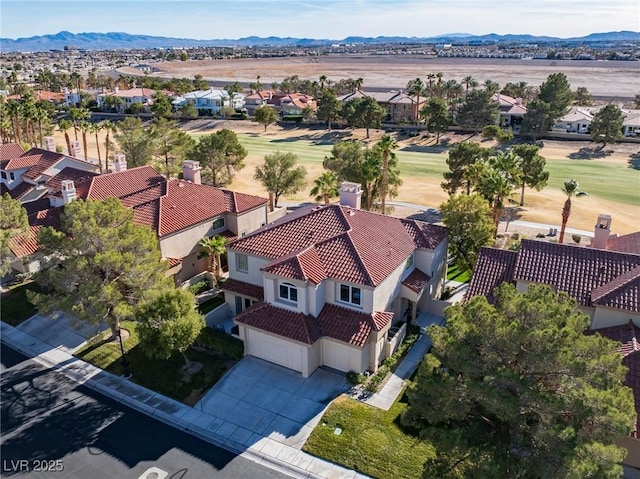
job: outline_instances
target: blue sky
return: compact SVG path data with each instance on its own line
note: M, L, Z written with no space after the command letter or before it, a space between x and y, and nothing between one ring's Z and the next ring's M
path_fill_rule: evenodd
M248 36L282 36L340 39L350 35L371 36L433 36L446 33L497 34L525 33L563 37L582 36L590 33L623 30L640 31L640 0L326 0L24 0L0 0L0 37L14 38L55 33L64 30L74 32L119 32L200 39L233 38Z

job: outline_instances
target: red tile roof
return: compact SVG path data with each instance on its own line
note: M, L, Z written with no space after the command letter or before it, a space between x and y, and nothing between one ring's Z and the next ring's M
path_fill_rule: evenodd
M564 291L577 300L581 306L592 306L591 293L597 288L610 282L640 265L640 255L601 250L570 245L531 240L522 240L514 273L514 280L552 285L559 291ZM624 308L633 311L640 312L637 300L634 305L628 304L632 309Z
M363 347L366 343L370 335L374 331L379 331L391 323L394 315L389 312L376 312L372 314L368 314L332 304L325 304L318 318L323 335L357 347Z
M30 191L35 188L31 183L21 182L12 189L10 190L3 182L1 185L1 194L3 195L7 193L14 199L19 199Z
M5 171L17 170L26 168L30 168L36 165L40 159L40 155L34 154L25 154L25 155L11 159L3 165L2 169L7 170Z
M606 249L612 251L624 252L629 253L640 254L640 231L632 233L626 235L609 237L607 242Z
M402 284L410 289L415 292L418 293L428 284L431 279L429 276L417 268L415 268L402 282Z
M262 301L264 298L264 292L263 287L255 285L241 281L235 279L229 278L222 284L221 288L223 291L227 291L239 294Z
M0 145L0 160L9 160L21 156L25 153L23 149L19 144L15 143L4 143ZM3 165L1 169L5 169Z
M322 336L320 328L316 319L310 316L280 308L267 303L260 302L252 306L234 318L236 322L302 343L307 344L314 344Z
M168 257L164 259L168 262L169 266L170 269L179 265L183 262L183 259L179 258L172 258Z
M310 281L315 284L320 284L323 280L327 278L322 262L315 247L310 247L300 252L295 252L277 259L261 269L278 276L305 281Z
M37 212L29 216L29 223L30 227L27 233L18 237L14 237L10 242L10 248L13 254L18 258L22 258L28 256L37 252L40 246L37 240L38 231L43 227L50 226L57 229L60 225L60 214L63 208L48 208L48 209Z
M61 191L61 187L62 181L69 180L74 181L74 185L76 189L83 183L87 183L93 177L97 176L98 173L91 172L70 167L66 167L46 182L46 186L47 186L51 195L58 196Z
M475 296L486 296L491 303L496 302L492 291L498 286L504 282L514 283L513 275L518 256L518 252L486 247L482 247L478 256L469 287L465 295L465 301Z
M628 324L588 331L587 334L593 334L598 333L607 338L621 343L619 350L623 356L622 363L629 368L625 380L625 384L631 388L634 394L635 406L637 417L636 427L632 437L640 438L640 328L634 325L630 320Z
M384 312L377 312L372 315L326 303L317 319L312 316L286 310L270 304L261 302L249 308L233 319L239 323L306 344L312 344L324 336L361 348L365 345L372 331L379 331L391 323L394 313Z
M101 175L93 179L87 197L89 199L94 199L103 200L109 197L116 197L121 198L128 195L144 190L149 187L167 181L150 166L142 166L120 172Z
M618 276L608 283L594 289L591 293L591 303L618 309L636 312L640 311L640 265Z
M338 205L327 205L304 208L254 233L229 244L231 250L278 260L314 246L320 261L305 256L305 273L296 273L288 266L287 273L295 277L318 278L329 277L358 284L376 286L405 261L416 248L434 248L447 236L444 228L409 220L405 220Z

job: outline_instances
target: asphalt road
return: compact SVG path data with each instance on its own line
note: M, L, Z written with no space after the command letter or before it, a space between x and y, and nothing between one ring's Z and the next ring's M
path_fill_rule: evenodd
M271 479L288 477L170 427L73 382L62 375L40 365L2 344L0 352L1 427L0 448L0 478L57 479L148 479ZM151 467L160 468L158 476L147 475Z

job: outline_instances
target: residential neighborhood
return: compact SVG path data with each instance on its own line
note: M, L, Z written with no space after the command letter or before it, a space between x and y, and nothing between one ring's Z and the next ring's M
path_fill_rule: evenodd
M206 4L188 16L163 2L144 12L151 33L161 12L172 16L171 36L61 32L55 37L68 41L63 50L0 53L0 310L3 477L151 478L200 477L352 479L504 477L551 478L600 477L640 478L640 90L633 84L638 60L636 31L622 31L560 39L550 36L453 34L429 40L409 25L425 13L403 1L394 7L367 0L355 13L268 1L260 8L252 1L214 11ZM216 34L239 40L190 40L205 18L215 18ZM478 19L449 25L453 32L498 23L470 5ZM89 35L97 45L129 41L127 49L77 47ZM54 42L50 36L0 40L12 48L21 41ZM327 43L344 21L354 36ZM107 21L114 14L88 4L87 11ZM311 39L319 16L328 35ZM430 6L431 19L448 18L441 7ZM522 6L509 5L502 9L526 19ZM375 40L357 25L366 21L379 36ZM598 17L587 6L574 17ZM392 18L404 25L393 38ZM144 13L136 2L129 6L131 15Z

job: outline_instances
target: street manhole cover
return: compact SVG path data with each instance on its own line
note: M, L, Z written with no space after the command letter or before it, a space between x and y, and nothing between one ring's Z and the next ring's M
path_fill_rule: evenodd
M166 479L168 475L168 472L156 467L151 467L145 471L142 475L140 475L138 479Z

